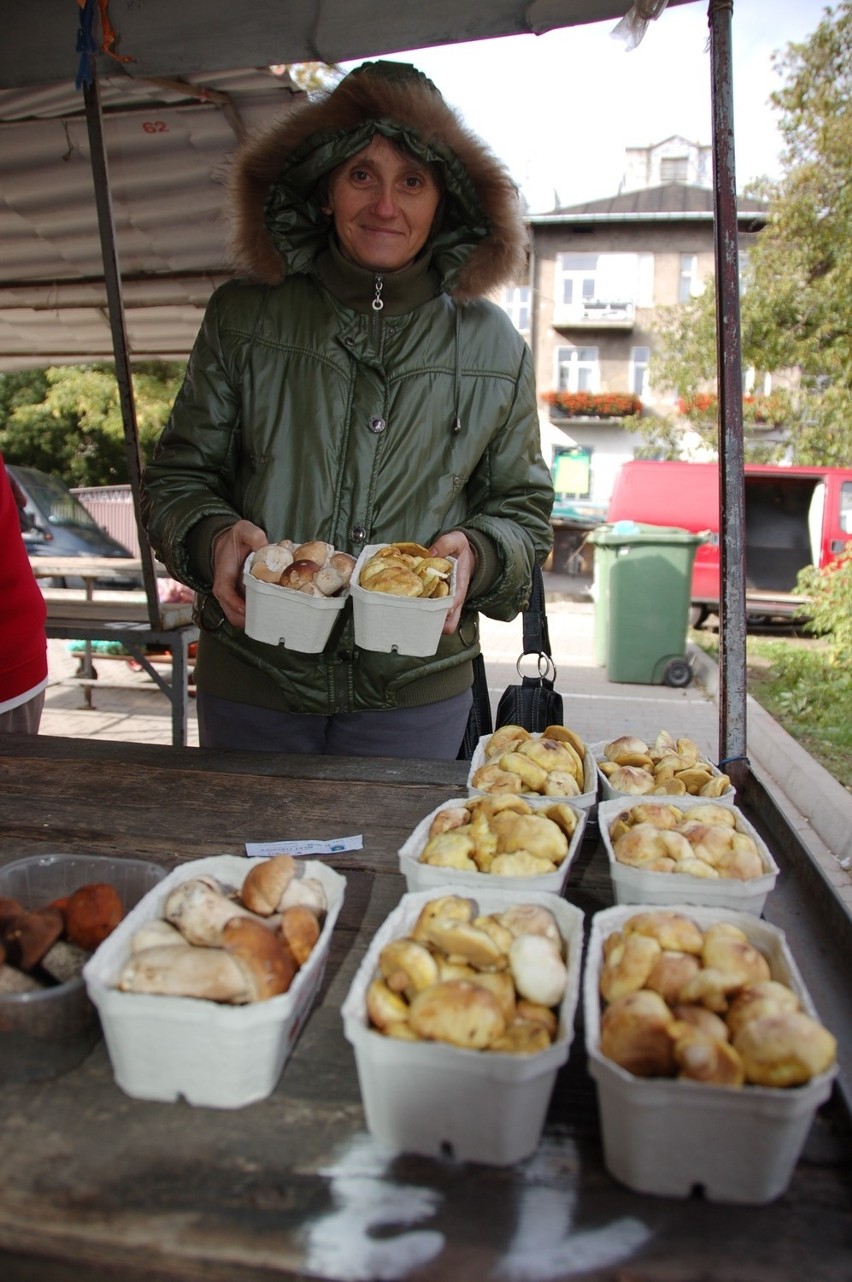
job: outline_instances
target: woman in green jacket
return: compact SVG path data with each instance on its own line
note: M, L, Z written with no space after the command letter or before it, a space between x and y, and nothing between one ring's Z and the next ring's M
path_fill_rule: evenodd
M404 64L378 61L351 71L331 93L309 100L239 152L231 174L232 250L238 277L216 291L210 302L175 405L143 482L143 508L152 547L174 577L196 589L201 635L195 672L201 745L286 751L454 758L461 742L471 701L472 660L478 650L477 614L509 621L529 600L532 568L550 549L551 480L542 456L530 351L506 316L486 295L515 280L524 263L526 240L514 186L501 164L461 122L425 75ZM343 610L321 655L304 654L247 637L241 568L250 551L285 538L324 541L356 557L364 545L411 540L457 562L455 595L437 651L427 659L368 651L355 645L350 604Z

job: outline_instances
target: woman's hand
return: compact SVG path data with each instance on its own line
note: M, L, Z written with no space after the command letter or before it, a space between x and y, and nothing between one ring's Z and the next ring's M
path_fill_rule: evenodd
M236 627L245 628L245 602L242 581L242 567L249 552L257 550L268 543L267 536L261 528L246 520L239 520L232 526L219 533L213 542L212 557L214 573L212 591L222 608L229 622Z
M442 634L453 634L458 626L462 609L467 596L469 586L475 567L475 556L469 540L461 530L453 530L439 536L429 549L430 555L456 558L456 588L452 607L442 629Z

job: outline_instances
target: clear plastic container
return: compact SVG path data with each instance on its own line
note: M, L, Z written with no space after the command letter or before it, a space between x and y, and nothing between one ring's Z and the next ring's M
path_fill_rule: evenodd
M36 1081L60 1076L79 1065L99 1039L101 1030L97 1012L88 997L82 975L65 983L34 992L21 994L0 994L0 1083ZM0 868L0 895L17 899L25 909L38 909L88 883L109 883L116 889L126 913L165 876L166 870L148 861L89 855L45 854L14 861Z

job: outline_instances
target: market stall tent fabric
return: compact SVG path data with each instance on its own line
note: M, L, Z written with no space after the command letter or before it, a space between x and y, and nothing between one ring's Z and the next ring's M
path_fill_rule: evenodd
M206 79L234 67L261 68L298 61L342 61L446 43L458 43L621 18L633 7L625 0L493 0L431 0L430 5L411 5L405 0L256 0L247 7L227 0L102 0L73 5L70 0L42 0L38 7L15 5L4 16L4 40L0 45L0 138L48 116L55 130L47 167L31 169L18 205L0 207L0 241L14 248L0 265L0 369L33 363L41 334L53 325L54 360L73 359L73 332L106 301L138 518L139 459L130 373L130 355L178 353L225 264L218 246L199 262L191 231L178 252L179 233L173 219L175 245L165 259L140 247L138 268L126 282L148 313L131 348L125 321L120 238L116 234L108 158L109 142L96 75L107 66L122 90L135 85L178 81L187 111L192 100L217 101ZM733 0L710 0L717 248L719 361L722 432L723 611L721 744L736 773L745 763L745 603L739 324L730 42ZM37 202L61 167L85 160L86 144L74 134L74 113L51 110L40 87L85 81L87 38L102 50L91 57L95 76L85 98L88 147L94 180L103 273L82 250L91 218L84 200L59 241L65 257L59 271L49 252L38 261L49 236L28 224L28 198ZM169 133L165 98L159 98L156 115L148 118L150 138ZM145 575L152 627L157 615L156 587L150 567ZM240 134L240 118L225 97L218 100L225 121ZM91 359L104 340L88 334L76 359ZM154 222L169 194L162 187L147 207ZM663 0L637 0L636 9L658 17ZM142 190L156 183L157 164L143 167ZM116 179L134 149L116 147ZM64 207L54 188L49 213L62 215ZM167 338L168 320L181 315L182 326ZM2 308L19 308L11 323ZM725 645L729 628L735 645Z

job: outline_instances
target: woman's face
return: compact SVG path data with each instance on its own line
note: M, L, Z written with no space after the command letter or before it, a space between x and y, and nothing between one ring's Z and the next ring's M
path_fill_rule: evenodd
M360 266L376 272L401 270L412 262L428 239L441 195L441 188L431 168L396 148L378 133L366 148L334 170L330 176L326 212L331 214L341 249L345 257Z

